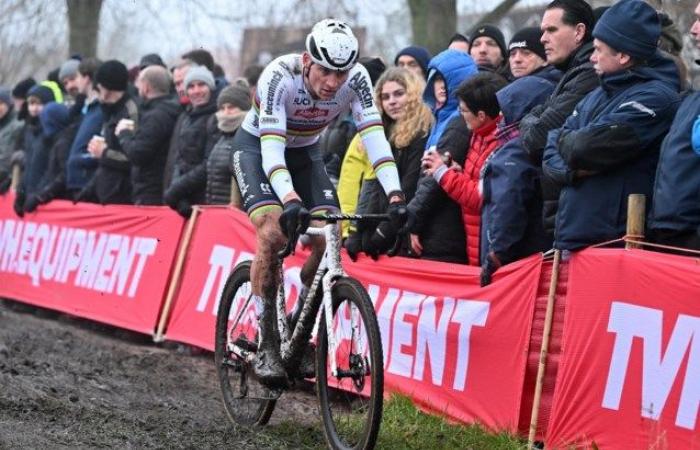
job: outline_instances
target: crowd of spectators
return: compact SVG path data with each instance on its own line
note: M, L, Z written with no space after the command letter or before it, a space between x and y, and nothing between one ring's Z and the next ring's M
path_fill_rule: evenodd
M641 0L622 0L607 8L592 9L584 0L553 0L546 8L539 27L519 29L507 44L499 27L485 24L469 34L456 33L437 56L414 44L399 51L389 68L379 57L360 58L372 78L375 99L397 166L410 211L417 218L401 251L405 256L481 266L483 285L501 265L553 248L569 251L624 237L629 193L647 195L649 238L657 243L700 250L700 112L700 96L688 90L687 66L680 56L682 36L668 17ZM22 170L13 208L19 217L54 199L114 204L166 205L188 218L194 204L240 205L240 194L232 177L233 138L253 100L262 66L247 67L243 77L230 81L208 51L199 49L185 53L170 69L157 54L145 55L132 71L121 61L73 57L62 64L46 81L22 80L12 89L0 88L0 192L9 189L14 165ZM386 201L349 114L337 117L320 138L327 171L338 189L343 212L377 213L384 210ZM353 257L361 251L376 257L390 248L396 231L383 224L359 229L349 226L343 231L347 250ZM700 48L700 3L690 32Z

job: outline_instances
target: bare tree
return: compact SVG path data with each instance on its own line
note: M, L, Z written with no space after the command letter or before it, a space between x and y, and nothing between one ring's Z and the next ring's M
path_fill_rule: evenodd
M64 38L66 30L65 22L55 20L55 17L61 17L64 13L65 4L59 3L53 3L42 0L3 0L0 5L0 83L10 85L26 77L31 76L43 79L48 71L61 61L65 51Z
M469 35L480 26L487 23L495 23L502 19L518 2L520 0L504 0L492 10L480 18L479 21L474 24L469 31Z
M69 50L71 54L77 53L85 57L92 57L97 55L97 38L99 29L100 13L102 6L102 0L66 0L69 26Z
M406 0L411 14L411 26L413 33L413 43L426 47L431 53L435 54L444 49L452 35L455 33L457 20L457 0Z

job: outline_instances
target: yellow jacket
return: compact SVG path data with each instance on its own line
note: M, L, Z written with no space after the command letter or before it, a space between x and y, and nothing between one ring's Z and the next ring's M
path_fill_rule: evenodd
M344 157L341 168L337 191L340 203L342 213L349 214L354 214L357 208L358 200L363 181L367 179L375 179L376 175L373 170L372 165L368 158L367 153L361 141L359 133L354 136L354 137L349 145ZM347 221L342 221L342 233L343 237L348 237L351 224Z

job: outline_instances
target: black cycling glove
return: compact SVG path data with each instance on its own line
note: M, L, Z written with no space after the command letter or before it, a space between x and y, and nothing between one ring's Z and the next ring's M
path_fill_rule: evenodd
M310 220L310 215L308 210L303 205L301 201L296 199L288 201L284 204L283 211L279 219L279 223L283 233L289 238L292 233L298 232L298 234L303 234L309 226Z
M413 214L408 210L405 200L402 200L390 203L387 208L387 214L389 215L390 221L394 229L399 231L397 233L405 233L409 231L413 225L415 218Z

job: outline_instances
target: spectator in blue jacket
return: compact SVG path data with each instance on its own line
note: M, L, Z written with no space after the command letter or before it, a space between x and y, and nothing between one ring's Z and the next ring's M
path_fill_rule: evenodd
M532 162L519 137L519 123L522 117L535 106L545 102L554 89L557 81L537 76L525 76L516 80L496 93L503 118L497 134L500 145L485 164L482 176L483 195L482 200L481 254L481 286L490 284L493 272L501 266L549 248L551 244L544 230L542 219L541 167Z
M555 249L574 250L593 244L622 237L625 233L627 196L633 193L645 194L650 201L660 142L669 129L680 100L679 93L680 80L675 62L660 55L656 47L661 28L657 13L651 6L640 0L622 0L606 11L593 29L594 49L591 59L602 84L582 100L562 128L549 133L543 164L544 171L562 187L555 225Z
M92 137L101 133L103 118L102 110L99 103L95 82L95 75L101 63L98 59L89 58L82 61L79 65L76 80L79 95L85 97L84 103L81 112L80 124L70 148L68 160L66 167L66 189L71 197L80 192L92 177L98 165L98 160L92 157L87 149L88 144Z
M425 147L429 148L437 144L447 124L455 117L459 117L458 99L453 95L457 88L463 81L479 72L473 58L463 52L456 50L448 49L435 56L429 63L429 74L423 98L435 115L436 119Z
M654 188L654 197L649 219L649 227L654 241L661 244L684 247L700 251L700 92L693 92L684 99L677 113L670 130L662 145ZM700 50L700 1L694 11L696 19L690 30L696 46Z

